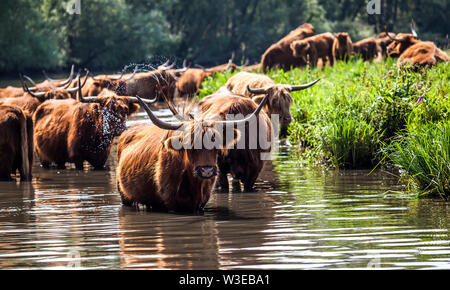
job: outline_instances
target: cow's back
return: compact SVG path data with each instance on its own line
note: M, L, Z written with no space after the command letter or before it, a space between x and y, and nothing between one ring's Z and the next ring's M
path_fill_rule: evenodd
M74 108L78 102L74 100L48 100L39 106L33 116L34 130L34 141L36 152L42 161L46 161L65 162L68 158L68 153L67 146L69 130L72 123L72 119L76 118Z

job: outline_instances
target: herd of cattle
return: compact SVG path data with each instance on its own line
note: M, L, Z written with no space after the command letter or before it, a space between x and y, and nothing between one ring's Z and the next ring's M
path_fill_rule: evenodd
M227 175L232 174L234 190L240 190L242 182L245 191L253 191L255 182L265 162L260 154L271 151L269 147L258 144L255 148L247 145L256 136L250 136L250 125L257 125L257 139L272 140L274 131L271 116L279 116L281 128L287 127L291 121L292 91L308 89L320 80L303 85L275 84L272 79L255 71L277 68L287 69L309 65L316 66L320 58L323 65L332 65L337 61L358 53L364 60L371 60L384 54L399 58L399 63L412 62L421 66L449 60L448 56L431 42L419 41L413 28L412 34L383 33L376 38L365 39L353 44L347 33L326 33L315 35L313 25L305 23L268 48L262 56L260 64L239 67L230 61L225 64L209 68L190 68L184 63L182 69L175 69L167 62L150 71L138 73L138 65L131 74L126 74L127 67L118 75L104 75L90 76L88 69L83 76L81 69L74 78L74 66L66 80L54 80L45 75L46 81L37 84L29 77L21 75L22 88L8 87L0 90L0 180L11 180L18 170L21 180L31 180L34 152L45 169L54 166L63 170L67 162L75 164L76 169L83 169L86 160L94 169L102 169L107 161L115 137L119 137L118 142L117 186L124 205L142 204L154 210L185 211L201 211L208 200L216 182L220 190L227 192L229 188ZM188 111L179 112L174 103L175 98L195 94L206 77L226 70L242 70L227 81L224 87L199 102L195 113ZM167 122L159 119L148 106L158 101L165 101L176 118L177 122ZM154 124L136 124L127 129L126 120L132 114L138 111L141 106ZM219 141L222 146L211 148L197 148L192 145L205 139ZM233 147L239 140L243 140L245 147L238 149ZM230 115L248 116L237 119L229 120ZM181 148L174 146L174 142L186 145Z

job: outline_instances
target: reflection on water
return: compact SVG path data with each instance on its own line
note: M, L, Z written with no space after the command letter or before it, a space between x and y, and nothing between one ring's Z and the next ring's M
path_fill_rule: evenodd
M61 268L71 266L86 268L131 269L281 269L340 268L364 268L368 266L401 269L432 268L450 268L450 236L449 203L437 200L421 200L387 197L384 192L403 188L393 176L382 172L355 171L335 172L303 167L294 161L291 147L282 146L272 162L268 163L257 183L258 193L213 194L203 216L143 212L121 206L115 183L115 152L108 161L109 171L43 170L36 163L34 167L34 179L32 183L0 183L0 268ZM145 118L145 113L141 112L130 120L128 125ZM166 108L158 111L160 117L168 118L172 115Z

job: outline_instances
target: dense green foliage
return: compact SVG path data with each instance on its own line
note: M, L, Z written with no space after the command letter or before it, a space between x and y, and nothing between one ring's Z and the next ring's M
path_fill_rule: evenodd
M444 197L450 197L450 120L437 123L430 123L423 126L419 127L407 134L405 138L393 143L389 149L392 161L400 166L402 170L406 173L423 192L422 194L438 194Z
M289 139L298 145L301 158L315 162L319 161L337 168L372 168L380 163L385 164L390 158L392 152L387 149L393 144L402 144L405 137L422 130L418 136L424 138L434 136L439 133L427 131L436 123L450 120L450 63L442 63L434 68L417 72L397 68L395 60L390 59L381 63L370 63L352 59L349 63L339 62L333 67L309 69L296 69L286 72L280 70L268 72L268 75L278 83L299 84L308 82L319 77L323 78L318 84L307 90L293 93L294 104L291 110L294 119L289 128ZM204 81L200 97L210 94L224 84L232 73L226 72ZM393 162L404 168L408 156L406 152L403 157L392 157ZM449 166L448 159L442 158L436 162L442 167ZM406 145L413 147L416 140L409 136ZM431 170L430 175L437 174L437 170ZM428 146L435 151L437 147ZM448 179L442 178L448 185ZM415 152L412 148L407 153ZM430 150L429 155L435 154ZM444 146L444 140L440 146Z
M381 1L381 15L368 15L366 8L368 1L354 0L339 1L329 0L232 0L226 1L192 0L81 0L81 14L69 15L66 9L68 0L1 0L0 5L0 72L68 67L72 63L95 69L120 69L125 64L136 62L151 62L162 57L176 57L180 61L185 58L195 63L210 64L224 63L233 53L236 61L246 58L256 62L268 46L302 23L309 22L315 26L317 33L348 31L354 40L374 35L382 30L386 23L392 31L408 31L411 18L415 18L420 38L437 41L442 47L450 27L450 21L445 12L449 10L450 2L443 0L425 1L421 0L395 1Z

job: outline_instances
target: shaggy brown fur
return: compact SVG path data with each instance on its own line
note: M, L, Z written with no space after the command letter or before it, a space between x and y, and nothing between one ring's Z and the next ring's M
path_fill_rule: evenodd
M351 39L348 33L345 32L335 33L335 39L334 41L332 50L334 61L339 60L344 60L347 62L352 54L353 50L352 43Z
M229 187L227 174L231 173L233 180L233 187L234 191L240 191L241 189L239 181L243 183L245 192L250 192L254 191L254 184L264 165L265 160L261 160L261 153L266 152L270 152L270 146L262 146L259 143L257 149L229 149L226 154L219 154L218 162L219 172L218 183L222 192L229 192ZM240 114L245 116L255 111L257 104L250 99L242 96L236 95L228 91L224 93L216 93L201 100L199 104L202 113L219 116L224 121L227 114L235 115ZM261 132L266 132L265 140L270 143L272 130L271 123L267 114L261 112L258 117L257 127L255 129L258 134L258 138ZM249 148L249 140L250 136L248 123L245 129L245 136L240 135L243 142L245 139L245 148Z
M107 76L102 76L101 78L97 79L90 77L86 80L86 84L82 88L82 94L84 97L89 96L98 96L103 89L113 90L117 90L125 85L125 80L115 80ZM76 80L71 83L70 87L73 88L78 86L78 81ZM85 77L81 77L81 82L84 82Z
M381 49L379 45L377 44L377 40L374 38L367 38L352 44L354 54L358 55L363 58L363 60L367 61L369 60L373 60L378 56L376 55L381 54Z
M334 39L333 34L329 33L324 33L317 35L305 38L305 39L292 42L290 46L293 52L293 56L298 58L302 58L305 63L309 63L313 67L317 66L318 59L321 58L324 64L329 60L331 67L334 63L332 50Z
M181 96L187 95L190 96L194 95L200 88L202 83L204 79L213 74L213 72L209 72L199 68L190 68L184 72L178 80L177 79L176 87Z
M23 95L24 93L24 89L15 87L9 86L8 87L0 89L0 99L3 98L8 98L19 97Z
M121 194L123 205L130 205L136 203L146 205L148 209L181 212L186 211L201 212L208 201L216 180L218 149L177 149L172 146L172 140L178 140L182 143L199 138L210 138L214 135L217 139L223 137L214 127L214 121L207 122L199 121L186 121L184 131L165 130L155 126L144 124L136 124L122 134L118 142L118 156L117 179L118 189ZM201 173L205 168L211 173L206 177ZM205 114L201 116L201 120L209 117ZM236 143L238 137L231 142Z
M400 33L396 35L396 39L401 39L401 41L394 41L388 46L387 50L388 54L392 57L399 57L398 64L399 66L403 64L410 64L414 66L419 67L434 66L439 62L443 62L450 61L450 59L448 55L437 47L433 42L417 40L412 34L406 34Z
M300 67L305 65L304 61L300 58L294 57L291 50L290 45L294 41L303 39L310 36L314 35L315 31L313 26L309 23L305 23L292 31L287 35L276 43L271 45L263 54L261 60L262 68L265 73L268 69L275 68L280 68L284 70L288 70L292 67Z
M260 74L241 72L231 77L226 83L225 87L232 92L247 97L252 98L255 102L259 104L265 95L255 95L250 93L247 88L268 88L268 92L269 98L263 110L270 116L277 113L280 117L280 125L284 127L288 126L292 119L290 108L293 102L288 85L279 84L275 84L273 80L267 76Z
M140 73L136 73L134 77L130 80L128 80L123 84L119 85L117 89L116 88L116 93L121 96L139 96L146 99L152 99L158 96L158 100L160 101L164 100L163 95L165 95L167 99L171 99L175 96L176 84L176 75L170 70L155 70L155 71Z
M31 95L27 92L22 95L23 96L12 98L8 98L0 99L0 104L15 106L19 107L21 109L31 115L34 113L38 106L46 100L53 99L69 99L73 96L67 90L63 90L54 91L50 91L46 92L43 96L36 97Z
M87 161L97 169L103 168L111 149L113 138L120 135L125 129L126 116L138 109L135 105L130 103L127 97L98 97L98 103L82 103L75 100L49 100L40 105L33 116L35 148L42 164L47 168L52 161L57 164L59 168L65 168L65 162L75 163L77 169L83 169L83 161Z
M390 57L397 58L408 48L413 45L421 42L421 41L415 38L413 34L404 33L400 33L396 35L396 39L402 39L402 41L392 41L390 45L388 45L387 50L387 52Z
M0 139L0 180L11 180L11 174L15 174L17 169L19 170L21 180L26 181L31 180L31 174L33 159L33 141L32 137L33 131L31 119L27 118L21 109L13 106L0 105L0 135L2 136Z

